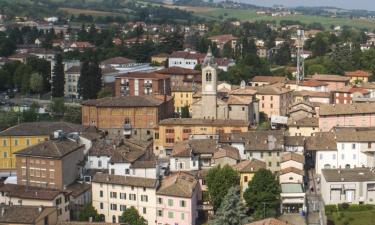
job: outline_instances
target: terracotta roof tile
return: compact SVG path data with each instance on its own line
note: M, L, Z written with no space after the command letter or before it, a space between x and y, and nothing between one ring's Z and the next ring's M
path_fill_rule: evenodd
M198 182L196 178L192 175L188 173L183 172L179 172L171 175L167 177L164 177L158 190L157 191L157 195L161 195L177 197L186 198L191 198L197 186Z
M287 152L282 155L282 162L291 161L295 161L303 164L305 163L305 159L304 155L292 152Z
M160 105L164 103L164 101L162 98L158 98L155 96L125 96L123 97L110 97L98 99L88 100L83 102L82 105L94 106L99 107L155 107ZM171 96L167 96L167 101L169 101L173 98Z
M156 179L146 178L134 177L128 176L112 175L101 173L96 173L92 181L94 183L99 183L114 184L128 186L144 187L149 188L156 188L157 184L157 180Z
M245 160L241 162L234 166L232 167L236 170L241 173L254 173L258 170L261 169L265 169L266 167L266 163L263 161L261 161L256 159L253 159L249 160Z

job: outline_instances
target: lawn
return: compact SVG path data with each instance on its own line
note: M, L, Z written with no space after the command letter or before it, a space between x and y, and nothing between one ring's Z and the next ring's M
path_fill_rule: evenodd
M361 211L357 212L345 211L335 212L331 215L327 218L333 220L335 225L373 225L375 220L375 210L369 210L367 211Z
M274 17L267 15L257 15L256 10L250 9L244 10L236 9L210 8L206 9L202 12L190 10L203 17L217 19L221 16L224 18L236 18L242 21L257 21L261 20L266 21L275 21L279 22L282 20L297 20L303 23L310 24L308 23L318 22L328 28L332 25L338 25L345 26L343 25L353 26L359 28L366 28L375 29L375 21L373 21L362 19L338 18L325 17L321 16L299 15L290 15L286 16Z
M87 9L70 8L64 7L59 8L60 11L63 11L69 14L73 15L77 15L82 14L96 16L123 16L123 14L110 12L104 11L95 10Z

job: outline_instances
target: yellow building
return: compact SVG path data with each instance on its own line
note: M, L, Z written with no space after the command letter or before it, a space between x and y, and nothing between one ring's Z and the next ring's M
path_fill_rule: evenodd
M253 160L247 160L243 161L233 167L238 172L240 176L240 181L241 195L242 197L242 195L248 187L249 180L250 181L251 181L255 173L256 172L260 169L266 169L266 163L262 161L255 159L251 159Z
M61 130L68 133L73 132L81 131L83 126L74 124L62 122L34 122L32 123L23 123L9 128L1 132L0 133L0 172L15 172L16 166L16 159L14 153L21 150L44 141L48 140L54 131Z
M159 126L155 132L154 143L154 148L155 154L162 156L169 155L172 151L175 142L183 141L184 140L188 140L191 135L198 135L207 136L204 138L216 138L217 134L226 133L234 133L247 132L249 129L250 123L245 121L239 120L220 120L202 119L180 118L172 118L170 119L166 119L159 122Z
M172 86L172 95L174 98L174 112L179 113L181 112L181 108L182 108L188 105L190 114L191 114L192 110L193 96L195 92L193 89L194 88L190 85L186 86Z

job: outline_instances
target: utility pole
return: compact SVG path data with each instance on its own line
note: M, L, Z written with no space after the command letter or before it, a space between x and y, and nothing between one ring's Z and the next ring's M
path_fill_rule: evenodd
M304 41L305 37L304 34L304 30L297 30L297 39L296 44L297 52L296 56L297 60L297 67L296 82L297 86L302 80L303 82L305 74L304 67L304 59L303 54L304 50L303 49L304 45Z

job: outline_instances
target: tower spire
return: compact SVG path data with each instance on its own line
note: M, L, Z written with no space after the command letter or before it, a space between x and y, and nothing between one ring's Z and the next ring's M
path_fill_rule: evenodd
M210 44L205 58L203 62L203 66L212 65L214 64L214 57L212 53L211 46Z

